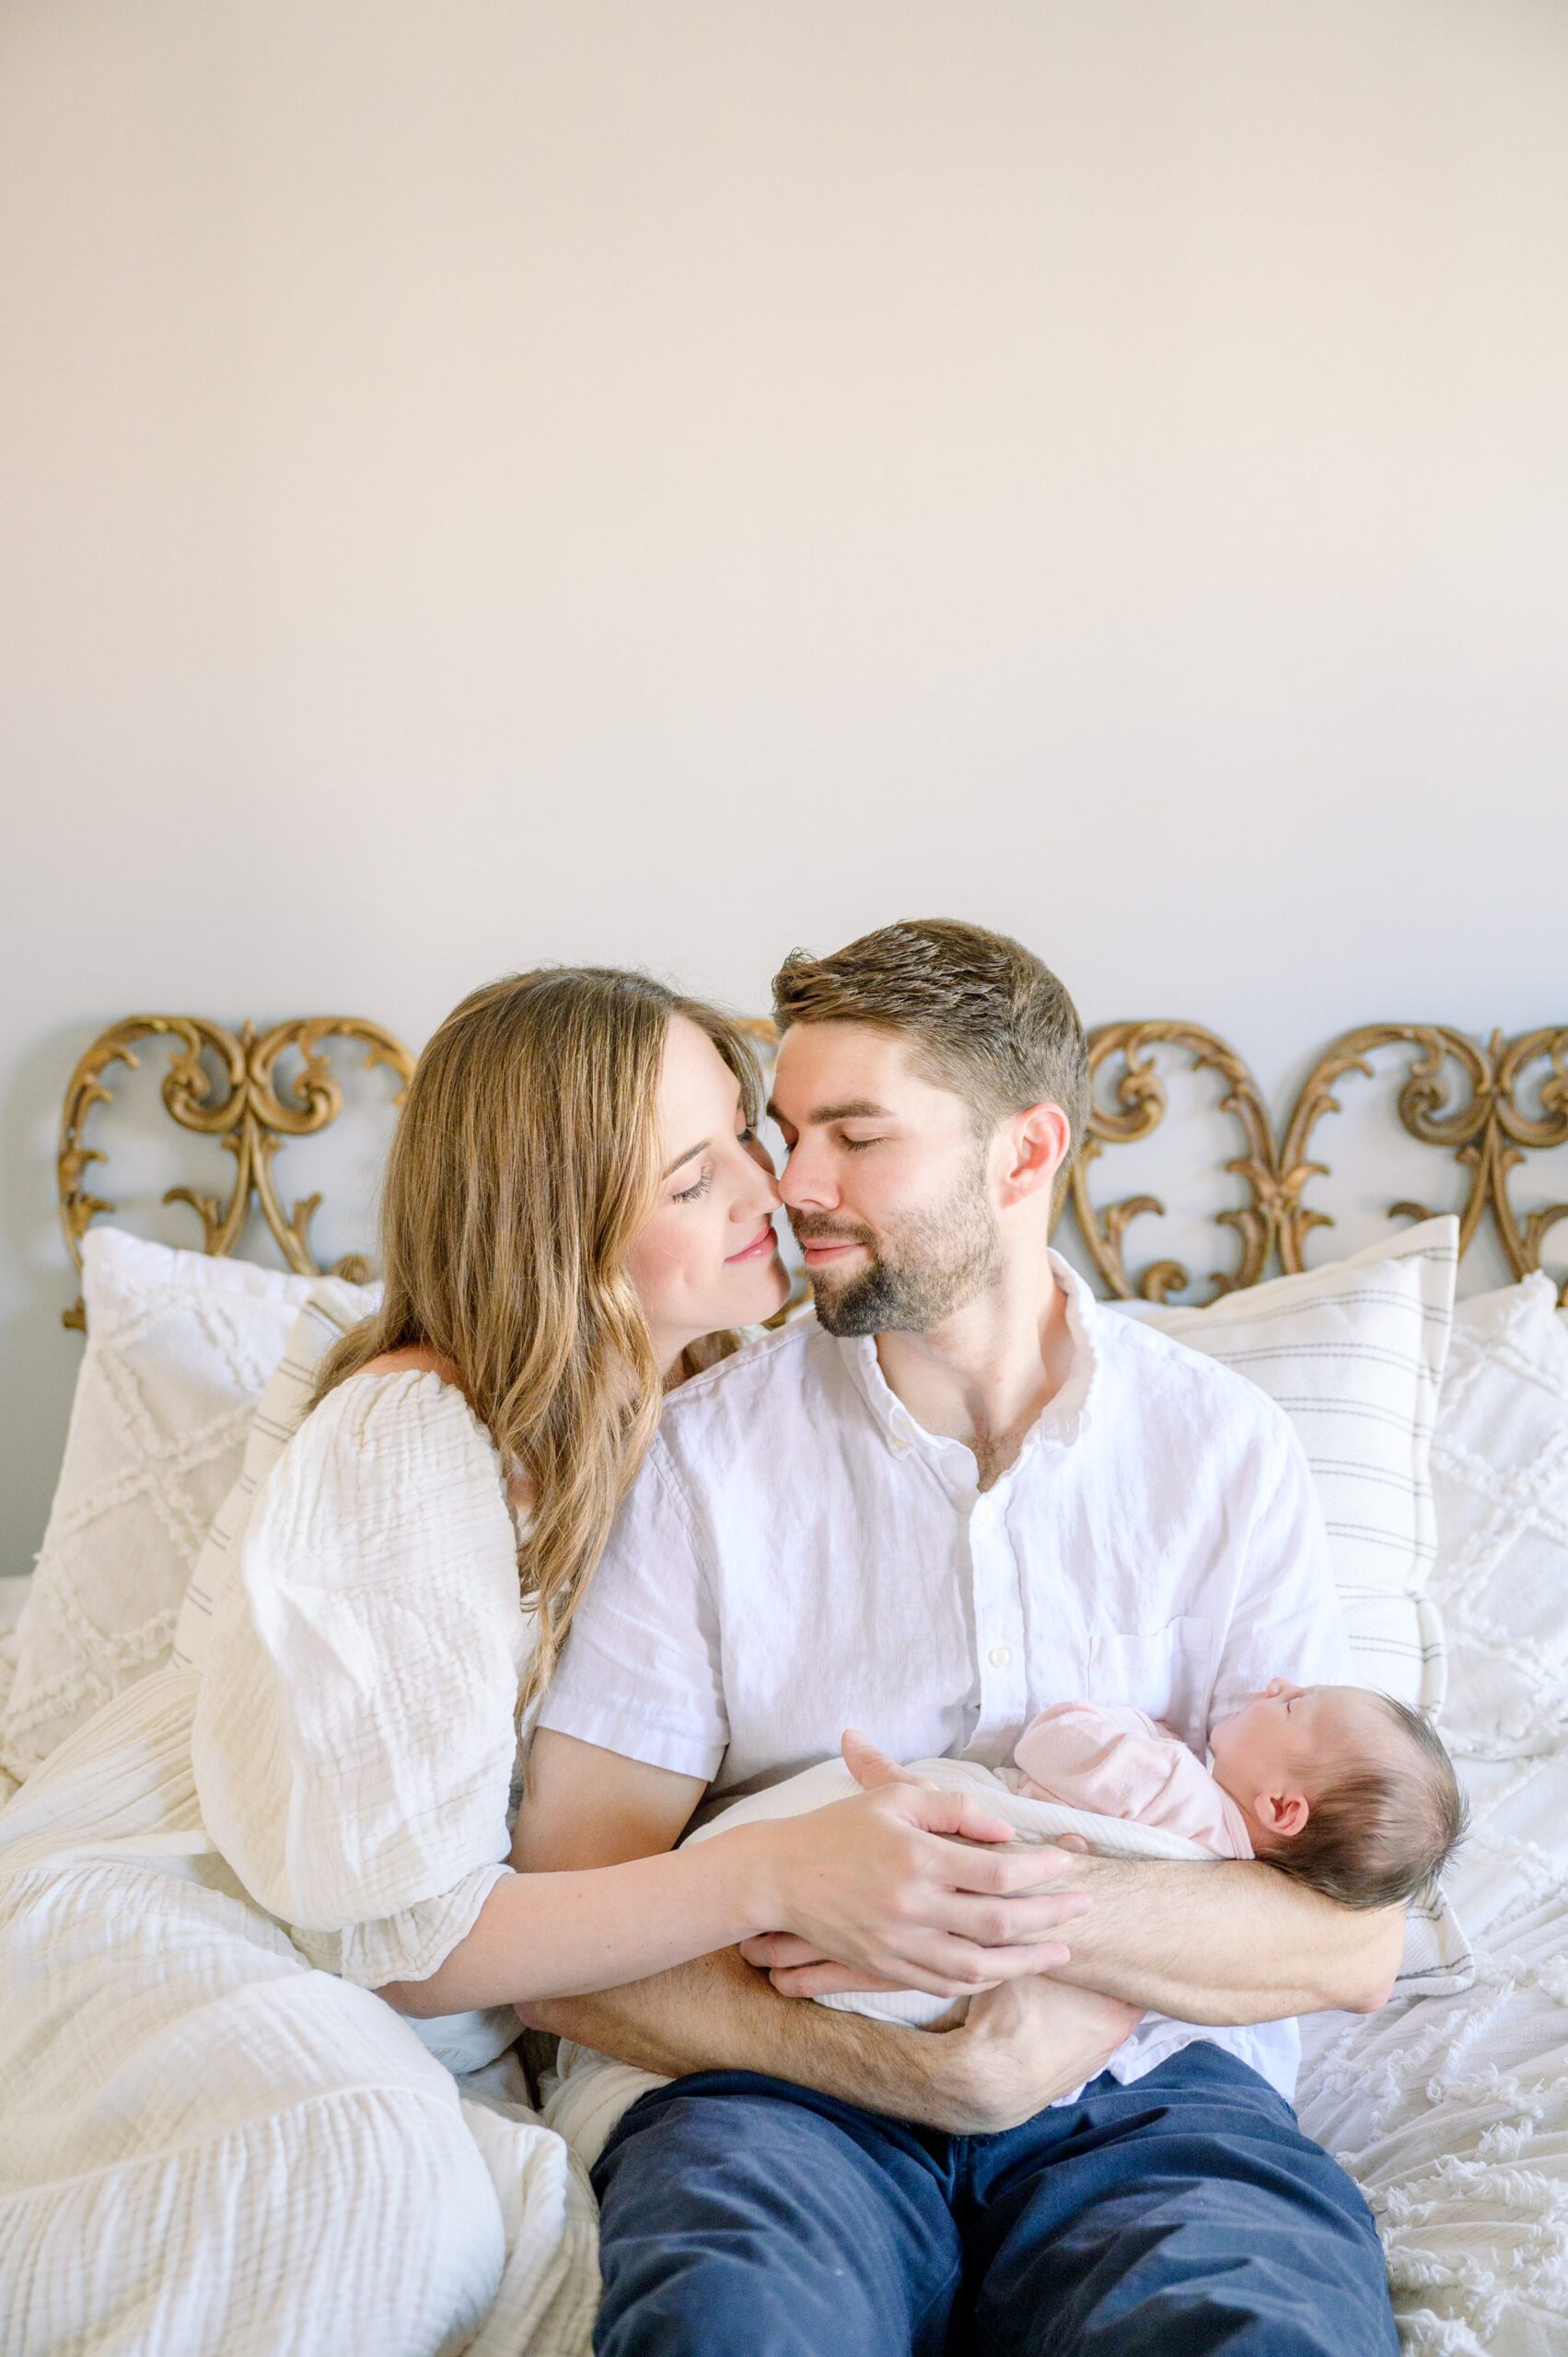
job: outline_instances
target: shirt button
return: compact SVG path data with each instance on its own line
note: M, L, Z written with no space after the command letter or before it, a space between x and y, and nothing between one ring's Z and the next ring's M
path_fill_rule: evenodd
M998 1668L1007 1666L1011 1658L1010 1649L1005 1645L998 1644L990 1649L989 1659L991 1665Z

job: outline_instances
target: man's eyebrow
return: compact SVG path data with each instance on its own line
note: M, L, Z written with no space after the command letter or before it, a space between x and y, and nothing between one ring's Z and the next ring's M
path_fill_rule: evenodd
M708 1148L710 1141L704 1138L678 1156L660 1173L661 1183L687 1162Z
M815 1108L807 1118L811 1125L824 1125L840 1120L862 1119L895 1119L890 1109L868 1099L855 1099ZM767 1109L771 1118L778 1120L784 1118L775 1102L771 1101Z

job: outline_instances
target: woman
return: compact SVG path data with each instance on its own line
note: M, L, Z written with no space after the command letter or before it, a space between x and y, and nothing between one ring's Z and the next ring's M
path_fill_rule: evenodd
M375 1993L383 1991L452 2063L482 2061L514 2038L517 2001L611 1986L766 1930L789 1930L872 1974L946 1993L1039 1968L1034 1901L1015 1901L1019 1945L976 1952L994 1896L1029 1878L1029 1863L942 1840L1005 1840L1005 1826L909 1782L663 1857L574 1875L517 1875L507 1860L518 1740L670 1385L711 1336L771 1315L787 1290L771 1226L777 1196L755 1136L756 1075L743 1038L719 1016L640 977L590 970L529 974L474 993L444 1023L417 1067L389 1163L382 1309L324 1364L312 1409L262 1484L228 1557L199 1673L172 1667L122 1695L33 1778L0 1822L0 1943L29 1962L0 2014L0 2281L7 2284L0 2357L62 2347L225 2351L581 2347L592 2305L590 2229L561 2145L512 2107L509 2144ZM955 2101L952 2059L970 2046L1034 2108L1025 2039L1013 2053L995 2013L951 2037L934 2119ZM824 2030L854 2045L902 2034L831 2015Z

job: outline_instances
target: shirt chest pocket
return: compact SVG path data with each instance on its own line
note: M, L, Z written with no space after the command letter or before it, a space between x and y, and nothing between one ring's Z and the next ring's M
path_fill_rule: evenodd
M1102 1705L1130 1705L1162 1722L1188 1743L1201 1749L1205 1734L1211 1643L1211 1626L1202 1619L1184 1615L1150 1630L1136 1631L1097 1631L1092 1646L1089 1699Z

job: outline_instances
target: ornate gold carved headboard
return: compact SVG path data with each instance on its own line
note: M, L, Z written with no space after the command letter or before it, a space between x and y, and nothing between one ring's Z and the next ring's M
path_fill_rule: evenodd
M1332 1215L1305 1202L1307 1188L1330 1171L1311 1152L1320 1121L1342 1108L1334 1091L1352 1072L1374 1078L1373 1058L1390 1049L1408 1052L1396 1110L1410 1137L1449 1155L1465 1172L1461 1252L1488 1222L1515 1276L1540 1267L1543 1239L1568 1213L1568 1202L1516 1209L1510 1179L1530 1155L1568 1145L1568 1027L1544 1027L1509 1039L1494 1031L1486 1045L1442 1025L1374 1024L1342 1034L1318 1058L1278 1133L1249 1067L1226 1042L1197 1024L1162 1020L1103 1025L1090 1034L1094 1094L1088 1142L1074 1164L1066 1197L1087 1254L1110 1295L1161 1300L1190 1286L1188 1269L1170 1258L1131 1269L1125 1245L1134 1221L1164 1212L1158 1198L1140 1193L1097 1204L1090 1178L1109 1149L1149 1139L1166 1118L1168 1097L1158 1057L1173 1052L1224 1082L1220 1111L1237 1124L1241 1150L1223 1166L1244 1184L1247 1202L1214 1215L1239 1239L1235 1267L1210 1274L1211 1298L1283 1270L1303 1269L1307 1237ZM167 1111L183 1130L216 1139L236 1157L234 1182L226 1196L174 1185L163 1196L194 1210L208 1253L234 1252L254 1205L289 1269L317 1273L309 1230L321 1196L309 1194L285 1209L273 1162L285 1143L321 1132L337 1119L344 1100L331 1064L331 1042L357 1042L366 1068L388 1066L405 1085L414 1059L388 1030L363 1018L314 1016L234 1032L204 1016L141 1015L105 1030L80 1059L64 1097L58 1162L59 1203L66 1241L79 1270L82 1238L93 1218L116 1207L84 1186L87 1167L106 1156L84 1140L88 1116L113 1098L103 1074L116 1062L136 1065L135 1042L162 1035L174 1043L161 1094ZM1396 1219L1427 1216L1424 1205L1402 1200L1388 1207ZM336 1262L338 1272L358 1278L368 1272L363 1255ZM761 1019L745 1027L766 1044L772 1028ZM79 1301L64 1322L83 1324Z
M398 1102L415 1062L410 1051L384 1028L359 1017L318 1016L287 1020L258 1035L249 1021L236 1033L203 1016L136 1016L106 1029L84 1053L71 1077L63 1108L57 1172L60 1213L68 1246L79 1272L82 1238L94 1217L115 1210L114 1202L87 1191L84 1179L90 1165L106 1160L102 1151L85 1144L86 1123L96 1107L113 1099L103 1074L115 1063L136 1067L135 1042L150 1036L168 1036L174 1043L161 1094L167 1111L184 1131L216 1139L236 1159L233 1185L226 1197L173 1185L162 1200L189 1203L201 1222L203 1248L211 1255L233 1253L255 1205L289 1269L304 1274L320 1273L308 1233L321 1196L304 1196L286 1212L274 1179L273 1159L285 1141L319 1133L339 1118L343 1093L332 1069L330 1042L353 1039L365 1047L364 1067L389 1066L399 1078ZM369 1272L363 1255L349 1255L335 1264L337 1273L359 1281ZM67 1327L85 1324L80 1299L63 1318ZM296 1074L279 1071L283 1059L299 1059Z
M1213 1276L1214 1296L1260 1281L1274 1255L1288 1273L1304 1269L1306 1238L1314 1227L1332 1224L1331 1215L1303 1201L1311 1179L1329 1176L1329 1165L1309 1155L1314 1135L1324 1116L1342 1110L1335 1090L1352 1071L1374 1077L1373 1056L1393 1047L1412 1051L1396 1104L1405 1132L1423 1144L1446 1150L1469 1175L1459 1218L1461 1256L1487 1217L1516 1279L1540 1267L1544 1237L1568 1212L1568 1203L1548 1203L1520 1215L1510 1194L1510 1177L1528 1154L1568 1144L1568 1027L1546 1027L1507 1039L1495 1030L1485 1047L1448 1027L1387 1023L1365 1026L1342 1035L1318 1057L1301 1087L1277 1144L1266 1105L1247 1065L1226 1043L1195 1025L1156 1021L1103 1026L1091 1033L1091 1069L1097 1084L1114 1076L1114 1106L1095 1097L1087 1144L1072 1172L1071 1194L1076 1219L1092 1259L1113 1295L1160 1300L1189 1283L1188 1272L1176 1262L1154 1262L1132 1280L1123 1259L1122 1237L1132 1218L1163 1207L1151 1197L1130 1197L1097 1209L1090 1202L1088 1173L1107 1145L1148 1137L1164 1117L1167 1098L1152 1053L1160 1041L1185 1048L1196 1066L1217 1071L1227 1084L1222 1108L1241 1128L1244 1151L1225 1167L1246 1181L1247 1206L1216 1214L1240 1235L1241 1258L1236 1270ZM1389 1217L1417 1220L1432 1215L1425 1204L1401 1200L1388 1206Z

